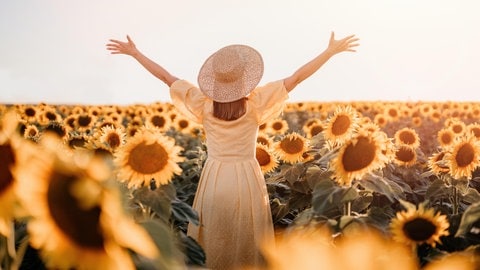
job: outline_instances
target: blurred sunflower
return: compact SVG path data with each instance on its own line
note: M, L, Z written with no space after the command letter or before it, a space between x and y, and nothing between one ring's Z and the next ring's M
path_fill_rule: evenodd
M435 153L434 153L429 157L427 162L429 170L435 174L435 175L439 175L443 173L447 173L449 170L449 168L444 159L445 155L445 151L439 151Z
M400 166L406 167L410 167L414 165L415 164L417 160L417 156L416 149L413 147L406 145L401 145L396 148L394 163Z
M406 145L411 147L415 149L419 147L420 145L420 140L419 135L416 131L415 129L405 127L396 131L394 135L395 140L395 144L398 146L402 145Z
M384 114L388 119L389 122L393 122L398 121L401 115L401 113L399 109L397 104L393 103L394 104L388 104L384 106L383 116Z
M460 270L478 270L480 263L480 257L472 251L459 251L455 252L451 252L447 254L439 256L428 262L422 269L425 270L453 270L451 269Z
M255 156L264 174L271 172L278 166L278 160L277 158L271 149L266 145L257 142L256 147L256 152Z
M325 125L323 132L325 138L331 145L336 146L341 145L350 139L353 135L358 127L359 117L358 113L350 106L339 106L330 117L326 120Z
M27 227L31 246L39 251L43 261L49 269L136 269L129 253L132 251L152 259L158 256L158 250L147 232L130 218L123 209L119 192L106 183L110 175L107 165L100 159L82 152L76 152L72 155L65 155L58 149L61 144L55 136L48 134L42 137L39 144L27 151L22 152L23 158L22 166L14 171L19 184L19 190L17 194L21 205L28 214L29 218Z
M472 133L470 135L459 138L453 143L452 150L446 154L445 159L447 164L449 168L449 173L454 179L458 179L464 177L471 178L473 172L480 164L480 141L476 140Z
M15 190L17 183L16 178L13 173L13 171L18 164L18 160L17 153L19 145L23 142L20 141L21 138L16 136L15 130L17 121L16 118L17 113L11 110L1 117L0 144L0 223L0 234L9 237L13 232L12 222L14 217L14 206L16 201Z
M310 127L313 125L318 125L318 124L322 125L322 121L320 119L316 118L311 118L306 121L302 127L302 130L306 133L308 133L310 131Z
M75 126L77 131L80 132L84 132L89 133L94 126L97 120L97 117L90 115L87 113L84 113L76 115L75 122Z
M132 137L128 139L126 143L118 148L114 155L114 162L118 172L118 180L122 182L127 182L129 187L133 187L137 188L146 185L150 185L152 178L155 182L157 187L161 185L168 184L175 174L180 174L182 170L177 163L181 162L185 159L178 154L184 149L175 145L175 140L162 134L155 130L145 128L140 130Z
M286 133L288 131L289 127L288 123L285 119L279 118L275 118L277 119L270 120L267 124L267 128L266 132L271 134L274 135L282 135Z
M374 117L374 123L375 123L380 127L385 127L388 122L387 117L386 119L385 115L381 114L376 114Z
M418 127L422 126L423 122L421 117L417 116L411 118L411 123L414 125L412 126Z
M308 142L305 137L296 132L291 132L275 143L273 147L274 152L279 159L287 163L296 163L302 160L303 155L308 149L309 151L309 146Z
M329 170L332 171L335 179L340 185L350 186L353 180L359 180L366 174L383 167L390 161L389 157L382 153L382 145L387 145L388 143L386 136L382 136L382 132L370 133L370 134L363 130L359 130L357 135L343 145L340 149L338 153L330 162Z
M56 110L53 106L47 105L37 114L37 120L40 125L47 125L51 122L59 122L63 120L61 116Z
M390 227L393 240L409 245L417 245L425 243L434 247L435 247L437 243L441 243L440 237L444 236L448 236L449 223L446 216L439 213L435 213L433 208L426 209L424 204L420 204L417 209L416 205L403 201L402 202L407 211L401 211L397 212L395 217L391 220Z

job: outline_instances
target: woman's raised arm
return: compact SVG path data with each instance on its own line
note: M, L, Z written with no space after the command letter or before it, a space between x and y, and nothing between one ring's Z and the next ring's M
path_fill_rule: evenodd
M144 55L137 49L135 44L127 34L127 42L123 42L118 40L110 39L110 43L107 44L107 50L111 51L111 54L123 54L131 56L135 59L148 71L153 75L158 78L170 87L172 83L179 79L178 78L170 74L167 70Z
M284 84L286 88L289 92L295 88L298 84L304 80L309 77L322 67L331 57L338 53L346 51L351 52L355 52L354 47L360 45L356 42L360 40L353 35L351 35L339 40L335 40L334 32L331 32L331 34L328 46L324 51L309 62L302 66L290 76L284 79Z

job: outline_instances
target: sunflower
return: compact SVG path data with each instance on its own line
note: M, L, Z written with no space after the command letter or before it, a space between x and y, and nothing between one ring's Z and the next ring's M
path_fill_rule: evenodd
M360 179L366 174L383 167L391 160L385 153L382 153L382 145L387 145L386 136L382 136L382 132L368 134L365 130L360 130L357 135L342 146L337 154L330 162L329 169L333 172L333 176L340 185L350 186L353 180Z
M373 121L380 127L385 127L388 122L387 117L386 119L385 115L381 114L376 114Z
M322 125L322 121L320 119L316 118L311 118L306 121L302 127L302 130L306 133L308 133L309 132L312 125Z
M447 149L453 145L456 136L455 134L451 129L445 128L441 128L437 133L437 141L439 144L443 149Z
M459 137L453 144L451 152L448 152L445 157L446 162L449 168L449 173L454 179L458 179L464 177L471 178L473 172L480 164L480 141L476 140L472 133L471 135Z
M187 134L192 134L197 125L193 122L191 121L187 118L182 115L177 115L173 121L172 125L174 128L176 130L182 133Z
M412 126L418 127L422 126L423 122L421 117L417 116L411 118L411 123L414 125Z
M439 213L435 214L434 209L430 208L426 209L424 204L420 204L418 208L414 205L404 201L401 202L406 207L406 211L401 211L397 212L395 218L391 219L390 228L393 240L409 245L419 245L425 243L435 247L437 243L441 243L440 237L449 235L449 224L446 216Z
M387 104L384 108L383 115L385 115L388 119L389 122L393 122L398 121L401 115L401 113L399 110L398 106L394 104Z
M161 131L165 131L169 129L171 124L171 121L167 114L157 112L150 115L146 118L146 124L157 128L161 130Z
M466 124L462 121L458 119L454 118L450 123L449 121L448 128L451 129L454 134L458 135L462 135L466 130Z
M179 174L183 171L176 162L181 162L185 159L178 154L184 149L175 145L175 140L162 134L155 130L145 128L140 130L123 145L118 148L114 156L114 162L118 171L118 180L122 182L128 182L128 187L133 187L137 188L145 185L149 185L153 178L157 186L168 184L174 174Z
M480 124L478 123L472 123L468 125L467 126L467 132L468 134L472 133L477 139L480 139Z
M91 130L94 126L97 120L97 117L90 115L87 113L84 113L76 115L75 122L75 126L77 131L82 132L90 132Z
M308 142L305 137L296 132L292 132L281 139L274 144L274 152L278 157L280 159L285 162L290 163L296 163L302 160L303 155L308 149L309 151L309 146Z
M310 125L306 131L305 131L307 139L308 138L312 138L317 135L322 133L324 129L324 127L322 123L317 123Z
M27 228L30 239L30 245L39 251L43 261L49 269L135 269L133 262L130 255L130 250L153 259L159 255L158 250L147 232L132 220L122 208L122 202L119 192L106 182L110 175L107 165L100 159L82 152L76 152L72 155L64 155L62 151L58 152L61 143L56 137L49 134L42 137L39 144L27 151L22 151L22 166L14 171L19 184L18 195L20 204L28 214L29 218Z
M416 163L417 159L417 155L416 150L415 148L407 145L401 145L396 148L394 163L400 166L408 167L412 166Z
M432 154L428 159L427 163L430 171L434 173L436 175L440 175L440 174L449 172L449 168L446 163L444 159L446 152L444 151L439 151L437 152Z
M338 106L334 112L326 121L325 128L323 132L325 139L335 146L337 145L341 145L350 139L358 127L359 117L358 113L350 106Z
M29 139L35 141L40 137L40 133L38 128L36 125L32 124L27 124L23 133L23 137L26 139Z
M403 128L398 130L394 133L395 143L398 146L402 145L406 145L411 147L415 149L419 147L420 145L420 139L418 133L413 129L406 127Z
M37 121L38 108L36 106L32 105L22 105L24 106L20 106L17 110L21 118L25 120L29 123L33 123Z
M86 148L93 149L102 149L110 153L116 152L114 151L126 142L126 134L122 127L115 128L112 126L104 126L100 131L90 138Z
M256 142L267 146L268 147L272 147L274 143L272 137L269 135L265 133L261 132L260 131L257 135L257 137Z
M288 123L285 119L279 118L275 118L277 119L270 120L267 124L267 128L266 132L271 134L274 135L282 135L286 133L288 131L289 127Z
M278 166L278 160L277 158L271 149L266 145L257 142L256 147L256 154L255 156L264 174L271 172Z

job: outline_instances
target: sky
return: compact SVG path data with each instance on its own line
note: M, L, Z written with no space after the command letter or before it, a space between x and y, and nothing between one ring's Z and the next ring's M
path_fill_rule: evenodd
M287 77L326 48L332 30L338 39L354 33L361 41L356 53L344 52L333 57L318 71L295 88L290 94L289 102L308 101L328 102L334 101L480 101L480 15L480 3L476 0L329 0L143 0L139 1L125 0L74 1L68 0L0 0L0 103L105 104L132 104L170 101L168 87L141 67L133 58L123 55L110 55L105 46L110 38L124 40L128 33L142 52L177 77L196 83L196 76L204 60L217 49L230 44L244 44L254 47L263 55L265 70L260 85Z

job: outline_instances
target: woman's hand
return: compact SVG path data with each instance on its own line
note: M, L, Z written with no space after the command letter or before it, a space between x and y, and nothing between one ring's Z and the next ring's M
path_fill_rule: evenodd
M356 36L355 35L351 35L339 40L335 40L334 32L331 32L331 34L328 46L329 47L325 50L332 55L337 54L341 52L347 51L350 52L356 52L355 47L359 46L360 45L356 42L360 39L354 37Z
M139 52L135 44L127 34L127 42L123 42L118 40L112 39L108 40L111 42L106 45L107 46L107 50L111 51L111 54L124 54L128 55L133 56L137 55Z

